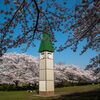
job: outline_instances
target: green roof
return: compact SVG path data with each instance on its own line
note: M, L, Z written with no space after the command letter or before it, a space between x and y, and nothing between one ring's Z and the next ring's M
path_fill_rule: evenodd
M49 34L45 32L46 33L43 33L42 39L40 45L39 52L49 51L50 52L54 52L54 49L50 38L50 34Z

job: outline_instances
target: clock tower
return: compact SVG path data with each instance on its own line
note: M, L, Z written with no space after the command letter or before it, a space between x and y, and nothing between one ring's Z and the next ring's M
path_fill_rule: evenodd
M49 33L46 31L45 31L42 36L42 38L39 50L40 56L40 61L39 76L39 94L42 95L53 95L54 93L54 74L53 59L53 53L54 51L52 43L50 38L51 38Z

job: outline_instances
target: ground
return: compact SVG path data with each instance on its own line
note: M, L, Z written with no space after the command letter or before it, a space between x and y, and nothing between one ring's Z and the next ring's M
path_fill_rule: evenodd
M97 84L95 85L78 86L65 87L61 88L56 88L55 92L55 96L49 97L45 97L37 96L36 92L34 90L33 93L30 93L26 91L9 91L11 92L4 91L6 92L2 91L0 93L0 100L100 100L100 84Z

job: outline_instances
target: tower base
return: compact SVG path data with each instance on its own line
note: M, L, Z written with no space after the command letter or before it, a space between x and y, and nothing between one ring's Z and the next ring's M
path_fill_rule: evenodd
M39 91L39 95L44 96L53 96L54 95L54 91Z

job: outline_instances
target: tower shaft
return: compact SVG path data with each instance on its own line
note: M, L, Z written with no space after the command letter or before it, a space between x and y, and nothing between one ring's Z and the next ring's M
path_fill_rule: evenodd
M51 52L45 51L41 53L40 54L40 61L39 76L39 94L42 95L50 95L54 94L54 74L53 59L53 53Z

